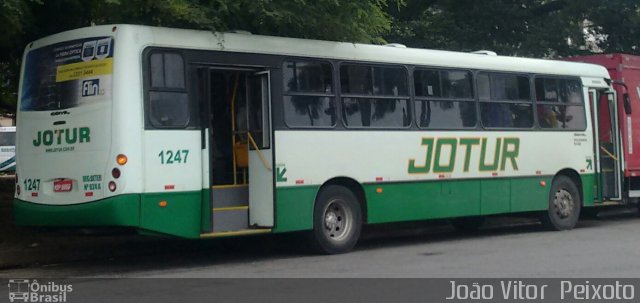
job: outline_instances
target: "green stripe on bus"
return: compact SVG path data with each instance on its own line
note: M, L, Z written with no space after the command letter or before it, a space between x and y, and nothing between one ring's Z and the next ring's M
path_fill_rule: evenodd
M139 225L140 209L140 195L134 194L121 195L87 203L68 205L49 205L26 202L18 199L14 199L13 208L15 220L16 224L30 226L127 226L136 227Z
M313 228L313 210L316 196L320 186L304 186L280 187L276 189L276 203L275 207L276 225L272 232L280 232L308 230Z
M48 205L26 202L14 198L14 212L16 224L28 226L73 226L77 227L112 226L134 227L170 235L189 238L198 238L201 231L202 191L189 192L136 194L120 195L86 203L67 205ZM159 201L167 201L165 208L160 206Z
M380 223L449 218L457 217L514 213L547 210L549 193L553 176L532 176L528 177L472 179L464 180L436 180L420 182L372 183L363 185L367 202L368 223ZM319 186L278 187L276 191L276 227L273 232L308 230L313 228L313 209L316 195L319 190ZM581 175L585 207L593 205L593 174ZM382 188L382 194L376 191ZM540 185L543 180L546 186Z

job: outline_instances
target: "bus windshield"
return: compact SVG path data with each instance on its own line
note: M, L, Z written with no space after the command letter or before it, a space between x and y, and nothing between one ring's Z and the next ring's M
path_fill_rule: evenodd
M20 110L25 111L47 111L71 108L104 100L108 100L110 96L113 50L113 37L95 37L91 38L68 41L47 46L31 51L26 55L23 80L23 88L21 97Z

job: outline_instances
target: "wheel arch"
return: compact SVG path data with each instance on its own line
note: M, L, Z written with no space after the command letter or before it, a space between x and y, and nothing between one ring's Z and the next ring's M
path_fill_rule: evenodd
M582 179L577 171L571 168L564 168L556 173L553 178L552 182L556 180L559 176L564 176L570 178L578 188L578 192L580 196L581 206L584 206L584 199L585 195L584 194L584 190L583 186Z
M328 187L326 186L337 185L342 186L348 189L355 194L361 209L362 213L362 221L365 225L368 221L368 212L366 196L362 184L354 179L349 177L341 176L332 178L324 182L319 189L316 194L316 198L314 202L314 206L318 201L318 197L324 188Z

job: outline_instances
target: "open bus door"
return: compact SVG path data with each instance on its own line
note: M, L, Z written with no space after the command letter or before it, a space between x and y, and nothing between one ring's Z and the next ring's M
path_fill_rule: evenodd
M273 152L270 135L271 134L270 107L270 75L269 71L262 71L249 76L249 92L248 109L247 113L248 129L247 136L249 147L248 155L249 183L249 225L253 227L273 227L274 223L274 185L273 162Z
M230 66L200 66L197 71L201 88L204 127L202 131L204 153L209 163L203 174L209 176L205 187L210 187L209 206L212 212L202 216L204 237L229 234L244 234L268 231L274 224L274 185L270 109L270 72L261 68L254 68Z
M622 181L621 183L623 155L621 155L619 122L618 115L618 111L615 92L607 92L594 90L590 90L589 95L592 107L592 111L594 128L594 143L596 180L598 187L598 201L605 201L610 200L617 201L622 200Z

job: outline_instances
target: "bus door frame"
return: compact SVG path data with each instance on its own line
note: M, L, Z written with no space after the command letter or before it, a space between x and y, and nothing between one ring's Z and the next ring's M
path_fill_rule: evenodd
M603 202L606 200L618 201L622 200L622 167L624 159L622 154L621 145L621 136L619 123L617 99L616 92L592 89L589 89L589 98L591 102L593 127L594 149L594 157L595 161L594 166L596 174L597 196L599 201ZM614 173L614 184L616 191L612 196L605 196L603 190L603 179L601 155L604 152L600 145L600 124L599 122L601 98L606 94L611 128L611 137L613 144L613 151L606 151L613 155L614 163L613 167Z
M268 113L262 114L264 131L266 125L267 135L269 139L269 147L256 150L249 141L248 152L248 166L249 176L248 180L249 194L248 227L273 227L275 219L275 202L274 193L275 179L272 171L273 163L274 138L273 137L271 104L272 96L270 71L267 67L214 65L208 64L196 64L195 69L198 77L203 85L200 92L200 99L202 126L202 140L201 144L203 156L203 188L213 188L212 161L212 154L210 138L212 134L212 126L209 117L211 110L211 92L210 88L211 82L211 72L215 71L226 72L240 72L246 74L245 88L239 91L248 95L251 88L248 80L255 77L265 77L261 82L261 92L267 88L266 100L262 100L263 107L267 107ZM210 195L208 210L215 208L214 199ZM203 217L203 222L211 222L210 211L204 210L209 214ZM209 226L203 223L203 231L213 231L213 225ZM234 179L234 184L222 185L222 187L238 185ZM249 136L252 129L250 125L246 135ZM247 99L247 107L249 102Z
M254 126L249 125L249 133L248 131L249 144L249 225L253 227L273 227L275 219L275 204L274 193L275 179L273 169L274 141L272 127L272 103L271 74L270 70L266 69L255 73L249 77L259 79L260 90L262 98L262 124L261 126L263 138L262 142L266 139L269 143L268 147L259 148L250 133Z

